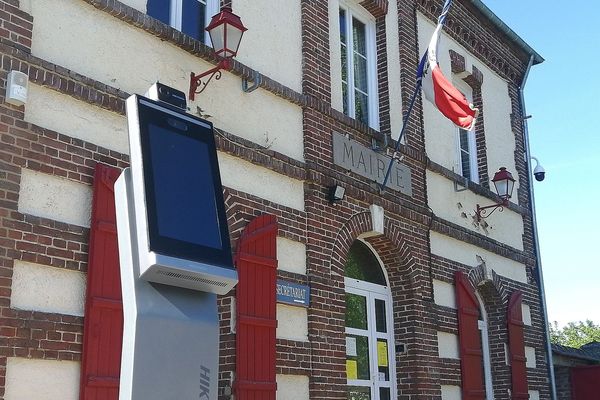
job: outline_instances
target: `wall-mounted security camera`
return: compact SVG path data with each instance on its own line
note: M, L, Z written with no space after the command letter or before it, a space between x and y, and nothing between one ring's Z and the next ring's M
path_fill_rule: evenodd
M531 157L532 159L536 161L536 165L533 171L534 176L536 180L542 182L545 178L545 170L540 164L537 158L535 157Z

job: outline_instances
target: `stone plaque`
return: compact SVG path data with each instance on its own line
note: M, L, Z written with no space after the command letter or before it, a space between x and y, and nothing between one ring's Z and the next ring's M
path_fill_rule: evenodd
M381 184L383 183L385 176L391 157L377 152L358 143L337 132L332 132L333 144L333 154L334 164ZM407 166L394 160L388 181L385 187L395 190L412 197L411 172Z

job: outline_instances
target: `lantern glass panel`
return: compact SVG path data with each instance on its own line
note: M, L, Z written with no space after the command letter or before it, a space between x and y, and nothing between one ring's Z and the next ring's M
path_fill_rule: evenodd
M209 32L210 38L216 55L222 55L225 46L224 37L224 25L222 24L212 28Z
M237 27L233 26L230 24L226 24L226 33L225 40L226 54L222 55L225 57L232 57L236 55L240 44L243 33L244 32Z
M514 186L514 181L513 181L509 179L501 179L503 180L494 181L494 186L495 184L497 194L503 199L507 199L511 198L512 193Z

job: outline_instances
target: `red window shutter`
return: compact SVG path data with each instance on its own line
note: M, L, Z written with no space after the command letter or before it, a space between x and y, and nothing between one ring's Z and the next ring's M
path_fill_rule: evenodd
M577 366L572 368L571 373L571 400L584 400L597 399L600 392L600 365L595 365L591 366Z
M97 163L94 178L94 187L89 247L87 286L83 338L82 365L80 388L80 400L118 400L123 325L122 298L121 292L114 193L114 184L120 173L118 169Z
M525 352L522 313L522 293L516 290L510 297L508 305L507 318L510 360L511 364L512 399L519 400L525 400L529 399L528 390Z
M478 328L479 313L479 303L477 299L473 288L466 275L460 271L456 271L455 277L456 298L458 311L459 349L461 361L461 373L463 400L481 400L485 399L485 391L483 371L483 356L480 332Z
M274 215L262 215L251 221L244 231L239 243L236 258L239 281L236 287L237 309L236 358L236 400L275 400L276 390L276 299L276 280L277 268L276 249L277 223Z

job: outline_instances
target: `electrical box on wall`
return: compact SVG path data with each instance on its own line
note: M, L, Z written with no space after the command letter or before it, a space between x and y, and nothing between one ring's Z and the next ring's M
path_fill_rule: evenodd
M21 106L25 104L27 100L28 86L28 77L25 73L18 71L12 70L14 71L10 71L7 77L6 94L5 98L7 103L18 106Z

